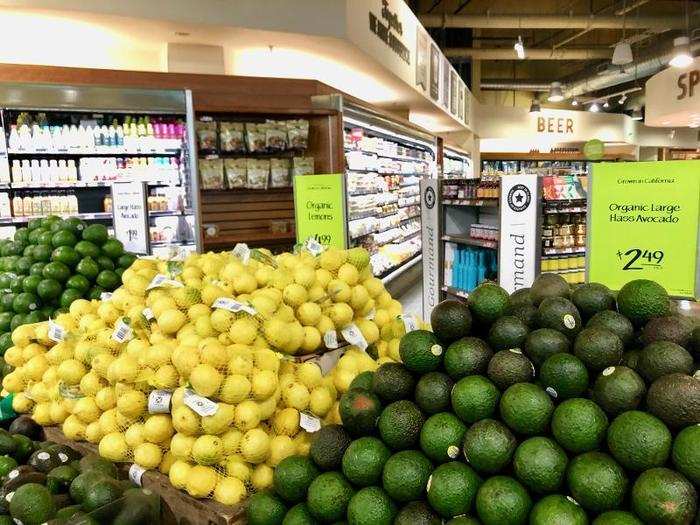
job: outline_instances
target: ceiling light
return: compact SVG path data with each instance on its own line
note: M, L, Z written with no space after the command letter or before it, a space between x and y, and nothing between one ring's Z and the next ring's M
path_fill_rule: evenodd
M604 105L603 103L603 108L609 108L610 106L609 102L607 101L609 100L605 100Z
M618 104L622 105L626 102L627 98L627 95L625 94L623 94L618 101Z
M578 100L574 98L572 101L572 106L578 106L579 104Z
M612 58L612 65L625 65L630 63L633 61L633 57L631 47L628 42L618 42L615 46Z
M632 120L640 121L643 118L641 109L639 108L634 108L631 115Z
M562 91L560 82L552 82L550 87L549 94L547 100L550 102L560 102L564 100L564 97Z
M670 60L669 65L678 68L684 68L689 66L693 62L693 58L690 52L690 41L688 36L681 36L674 39L674 57Z
M518 40L516 42L514 46L514 49L516 52L518 59L522 59L521 60L525 58L525 50L523 41L521 36L518 36Z
M532 100L532 101L529 112L532 113L536 113L541 111L541 108L540 101L536 98Z
M589 111L592 112L596 113L600 111L600 108L596 102L595 102L589 107Z

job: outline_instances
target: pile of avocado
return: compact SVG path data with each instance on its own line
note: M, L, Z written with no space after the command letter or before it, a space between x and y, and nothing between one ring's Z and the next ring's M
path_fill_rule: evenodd
M529 288L510 295L496 284L483 283L470 296L467 304L449 299L437 305L431 316L432 331L418 330L407 333L400 342L401 363L384 363L374 372L360 373L339 402L342 425L326 425L313 435L309 457L291 456L279 463L274 472L274 490L253 495L248 502L249 525L305 525L327 523L358 525L571 525L700 524L697 493L700 483L700 330L698 321L674 313L666 290L655 282L635 279L615 294L603 285L591 283L572 288L558 275L544 274Z
M55 215L30 220L27 227L16 229L13 240L7 239L0 241L0 353L11 346L10 334L17 326L43 321L68 308L73 301L80 298L99 299L102 292L109 292L121 285L121 274L135 259L134 254L126 253L120 241L109 237L107 227L97 223L88 225L79 218L72 217L64 220Z
M20 416L11 423L8 430L0 429L0 525L12 525L20 523L24 525L147 525L159 523L160 509L160 498L148 490L133 486L131 482L118 480L115 464L95 455L81 457L73 448L47 441L42 441L43 429L27 416Z

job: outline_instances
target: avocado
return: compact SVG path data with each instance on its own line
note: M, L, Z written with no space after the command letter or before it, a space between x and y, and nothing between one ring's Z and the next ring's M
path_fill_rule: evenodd
M67 492L73 480L79 473L74 468L69 465L61 465L53 469L47 474L46 485L49 490L54 494Z
M547 393L555 399L561 400L579 397L588 389L589 379L588 371L583 362L574 355L566 353L558 353L549 357L541 366L539 373L539 381Z
M622 413L615 418L608 429L607 438L608 448L618 462L628 470L639 472L655 467L662 466L666 463L671 449L672 441L671 433L662 421L649 413L633 410Z
M551 273L543 273L536 278L531 286L529 295L534 305L538 307L545 298L557 297L570 298L570 289L569 285L563 277L557 274Z
M62 463L68 463L75 460L79 460L83 457L80 453L68 446L60 444L56 444L48 447L47 448L48 451L53 452L57 454Z
M481 480L473 469L461 462L453 461L438 466L433 472L427 485L427 499L431 506L443 517L447 519L464 514L470 510L477 493Z
M578 335L575 340L573 348L573 354L581 360L590 371L597 372L609 367L614 366L619 364L622 358L624 350L624 346L621 339L612 332L606 329L597 327L583 329Z
M631 350L624 353L621 361L621 365L625 366L631 369L636 371L641 350Z
M342 395L339 404L339 413L344 426L351 435L356 436L368 435L374 432L377 420L382 410L379 398L371 392L365 390L356 389L348 391Z
M686 426L700 423L700 378L676 373L660 377L652 383L647 392L646 401L648 411L658 417L673 429L679 429Z
M624 511L615 510L605 512L597 516L595 520L593 520L592 525L644 525L634 514Z
M46 476L44 473L37 471L32 467L28 465L20 465L9 472L3 481L3 489L7 493L15 491L19 487L27 483L45 484Z
M106 522L115 516L121 509L121 502L119 501L123 492L122 488L117 480L108 477L104 477L87 488L86 492L81 504L84 511L88 513L100 522Z
M571 346L571 342L565 335L558 331L550 328L540 328L529 333L525 339L523 346L523 350L526 356L536 365L542 365L547 358L556 353L565 353L570 351Z
M492 417L496 410L500 396L500 392L492 382L484 376L478 375L472 375L460 379L455 385L450 395L452 410L464 423L471 424L482 419Z
M248 501L246 516L249 525L258 525L281 524L287 511L287 509L282 500L270 492L263 491L251 495Z
M56 508L52 495L44 486L34 483L27 483L16 489L9 505L10 514L15 520L27 525L39 525L53 519L56 513Z
M692 332L691 335L688 349L694 352L696 356L700 356L700 327L696 327Z
M427 456L434 461L440 463L450 461L458 456L463 439L466 427L456 416L448 412L442 412L429 417L424 424L421 430L420 437L420 447Z
M79 469L82 474L90 470L99 471L110 477L116 478L118 475L117 468L115 464L106 459L94 454L90 454L82 457L79 461L80 468Z
M506 350L512 348L520 348L529 332L527 325L521 320L514 316L503 316L492 323L488 336L488 342L491 348L495 351Z
M425 330L415 330L405 334L401 339L399 347L399 351L402 363L409 371L420 374L434 371L439 368L442 362L444 349L438 340L432 332Z
M377 425L381 439L393 450L402 450L412 448L418 443L421 429L425 419L421 411L417 405L410 401L406 400L399 400L388 405L381 413Z
M405 450L396 453L389 458L384 467L382 477L382 486L389 496L398 502L408 502L423 498L430 475L433 470L433 466L430 460L421 452L414 450Z
M503 470L510 462L517 445L517 441L511 431L499 421L491 419L483 419L471 425L464 435L463 450L465 461L478 472L482 474L495 474Z
M537 307L530 302L530 303L511 304L506 311L507 315L513 316L521 320L527 327L531 329L536 327Z
M343 455L351 441L350 437L346 430L340 425L328 425L323 427L312 435L312 440L309 452L310 457L321 470L332 470L340 468Z
M700 425L693 425L685 428L678 433L673 443L672 452L672 457L675 468L697 486L700 486L700 446L697 445L700 443Z
M37 423L29 416L25 415L20 415L10 425L8 430L12 434L21 434L33 440L41 440L44 436L43 427Z
M13 457L20 463L26 463L31 454L35 452L35 445L33 441L28 437L22 434L13 434L12 437L16 444L15 452L13 453Z
M34 452L29 458L27 464L40 472L47 473L54 468L59 466L64 463L61 459L58 454L48 449L41 449Z
M662 376L675 373L688 374L692 373L693 367L693 358L683 347L675 343L668 341L656 341L649 344L642 349L639 355L636 370L650 383Z
M417 404L424 413L432 414L447 410L451 402L450 397L454 382L448 375L440 372L431 372L422 375L416 384L414 395Z
M447 345L456 340L468 335L472 324L472 318L471 313L467 305L462 302L454 300L444 300L435 306L431 314L430 320L433 332L443 345Z
M511 349L498 352L491 359L488 365L487 374L489 378L499 389L504 390L511 385L516 383L532 381L535 373L535 368L531 361L526 357L522 353L519 349Z
M386 462L391 455L389 448L380 440L374 437L362 437L351 442L344 454L342 460L342 472L350 482L357 486L368 486L380 484L383 469Z
M660 467L651 469L644 472L637 478L632 489L631 498L631 506L636 515L645 523L660 524L690 524L697 509L697 493L693 485L680 474L669 469Z
M496 284L487 282L480 285L469 294L468 302L470 310L476 322L482 327L486 327L505 314L506 309L508 308L510 299L508 293L502 288Z
M693 320L681 315L670 315L666 316L653 318L646 323L641 333L641 339L644 344L649 344L656 341L669 341L677 344L689 350L694 326Z
M375 525L373 524L391 525L397 512L397 509L395 504L382 488L378 487L366 487L361 489L353 495L348 505L347 512L347 517L349 522L359 525Z
M81 510L80 505L69 505L58 509L56 513L55 519L65 522L74 515Z
M593 401L581 398L572 398L564 401L555 408L551 421L551 428L552 434L556 440L562 447L571 452L576 453L591 451L597 449L605 438L608 422L606 415Z
M616 334L622 341L625 347L629 348L634 339L634 328L631 321L618 312L610 310L606 310L597 313L586 323L586 328L602 327Z
M354 493L353 488L344 476L338 472L326 472L317 477L311 484L308 491L307 501L307 505L310 512L316 519L328 523L336 522L345 518L348 505Z
M581 507L589 511L598 513L619 508L623 502L627 487L628 480L621 466L614 461L609 455L599 452L587 452L572 459L567 470L567 483L572 495Z
M550 328L558 331L570 338L574 338L582 330L582 323L580 315L577 309L573 303L564 297L547 297L539 304L537 318L539 328Z
M550 525L554 523L560 523L570 525L588 525L588 519L584 510L576 503L569 498L559 494L551 494L543 498L534 505L530 515L530 525Z
M600 373L593 386L592 393L592 399L610 416L615 416L623 412L636 409L644 398L646 391L646 386L643 380L634 370L625 366L608 367Z
M445 353L443 365L446 371L452 379L457 380L465 376L475 374L483 374L486 372L489 362L493 356L493 352L483 340L475 337L466 337L458 340L449 345Z
M81 505L89 488L106 477L104 473L98 470L89 470L82 472L74 478L69 487L69 493L71 498L77 503Z
M17 442L13 438L12 434L7 431L3 429L0 429L0 455L8 455L12 456L17 448Z
M408 369L401 364L397 363L384 363L378 367L374 373L372 385L372 391L379 397L382 402L387 403L402 399L409 399L412 397L415 385L415 381Z
M514 291L510 296L510 305L515 306L525 304L533 304L529 286Z
M513 466L515 474L519 481L534 493L548 493L557 491L563 485L568 459L566 453L555 441L549 438L537 436L525 440L516 448L513 459Z
M599 283L586 283L577 287L571 295L571 300L578 309L583 319L589 319L598 312L606 310L611 310L615 308L615 299L613 294L607 286Z
M630 320L636 326L642 326L651 319L655 317L661 317L667 315L670 310L670 300L667 291L659 284L653 281L644 279L638 279L629 282L622 287L617 296L618 311Z
M481 522L488 525L505 524L526 524L532 505L532 500L523 486L513 478L505 476L495 476L486 480L479 488L476 498L475 507Z
M530 383L516 383L508 388L501 397L499 407L501 419L515 432L522 435L533 435L543 433L548 427L554 409L554 405L550 397L540 386Z
M393 525L442 525L442 520L425 501L413 501L401 508L395 518Z
M374 374L372 371L365 371L357 375L350 384L348 390L356 389L357 388L365 390L371 390L372 383Z

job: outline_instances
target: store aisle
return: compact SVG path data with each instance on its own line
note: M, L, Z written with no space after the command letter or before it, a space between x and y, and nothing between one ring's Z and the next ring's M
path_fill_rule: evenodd
M419 279L401 295L395 298L402 304L404 314L413 314L423 319L422 274L420 279Z

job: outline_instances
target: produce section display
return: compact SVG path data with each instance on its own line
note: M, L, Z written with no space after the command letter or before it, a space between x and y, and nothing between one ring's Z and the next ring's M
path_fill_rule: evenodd
M102 294L115 290L121 283L121 273L135 261L135 256L124 251L122 243L108 235L107 227L100 224L88 225L79 218L62 219L51 215L44 218L31 220L27 227L19 228L14 235L14 240L0 240L0 249L0 348L3 352L12 345L11 331L21 325L44 321L68 309L72 302L79 298L99 299Z
M432 331L417 329L403 335L398 349L402 363L387 363L357 376L339 402L340 425L326 425L312 436L308 457L293 455L278 463L273 474L273 490L252 495L248 507L249 525L346 522L350 525L487 524L697 524L700 477L700 328L696 320L673 313L666 289L646 279L628 282L616 295L603 285L590 282L573 288L559 274L543 274L528 288L510 295L496 284L483 284L470 293L468 303L451 300L441 302L431 313Z
M399 342L410 323L402 318L402 306L387 293L380 280L371 275L368 252L360 248L316 250L316 246L301 247L297 253L272 254L240 245L233 252L192 255L180 263L138 258L122 275L123 285L102 301L78 299L49 323L23 325L12 331L12 345L3 356L13 370L3 378L3 389L13 395L13 409L30 414L39 425L59 425L67 439L97 444L101 456L113 462L132 462L144 469L158 469L169 476L172 485L197 498L210 498L227 505L237 504L250 492L271 487L274 467L287 456L308 453L311 433L326 424L340 424L338 396L347 391L358 375L399 359Z

